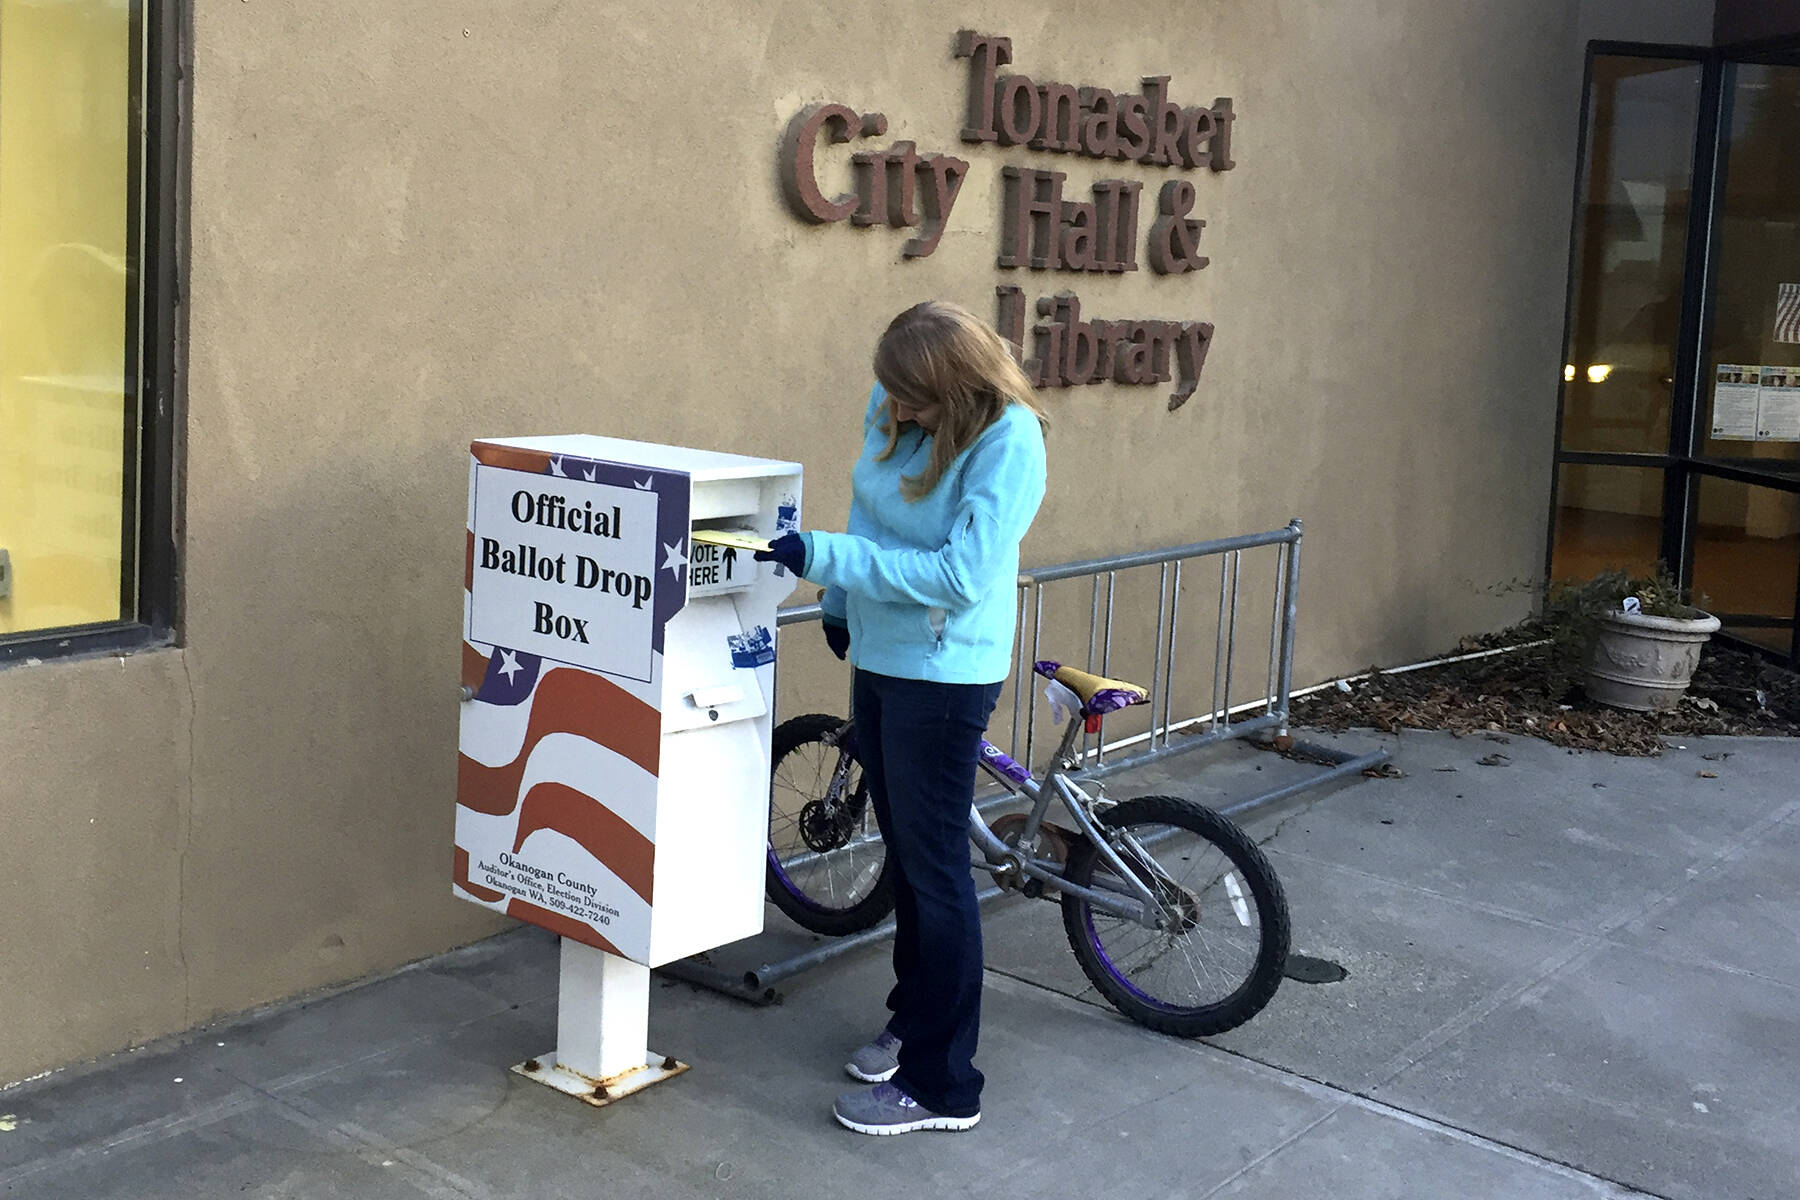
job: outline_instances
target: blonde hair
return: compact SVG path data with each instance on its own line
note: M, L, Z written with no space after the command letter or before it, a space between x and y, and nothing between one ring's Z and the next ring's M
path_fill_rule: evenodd
M930 459L922 473L902 479L902 494L911 501L931 493L953 460L1002 415L1008 404L1017 403L1029 409L1047 431L1048 419L1006 342L988 324L958 305L942 301L925 301L906 310L893 319L877 345L872 369L889 396L880 420L889 442L876 460L890 458L898 444L900 425L893 406L896 398L910 407L942 406L938 426L933 432Z

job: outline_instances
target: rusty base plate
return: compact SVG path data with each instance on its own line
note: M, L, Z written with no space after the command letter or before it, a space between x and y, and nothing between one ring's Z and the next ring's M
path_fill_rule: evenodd
M599 1081L557 1065L553 1053L514 1065L512 1072L546 1085L595 1107L601 1107L685 1072L690 1066L673 1058L650 1053L645 1066Z

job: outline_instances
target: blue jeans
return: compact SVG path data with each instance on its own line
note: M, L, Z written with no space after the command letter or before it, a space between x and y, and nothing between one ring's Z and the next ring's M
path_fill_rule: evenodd
M967 829L977 767L978 746L1002 685L947 684L896 678L859 670L855 673L853 703L859 752L891 866L895 897L894 987L886 1002L893 1015L887 1029L902 1041L895 1083L922 1106L941 1115L966 1116L978 1114L983 1075L972 1065L978 1039L983 967L980 917L971 870Z

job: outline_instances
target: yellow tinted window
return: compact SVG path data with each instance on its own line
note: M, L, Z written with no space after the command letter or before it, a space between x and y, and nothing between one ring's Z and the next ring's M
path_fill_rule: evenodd
M135 458L133 352L137 275L133 254L133 106L134 4L123 0L0 0L0 547L8 556L10 593L0 599L0 634L117 620L133 607L129 531L135 527L135 502L127 492L127 463Z

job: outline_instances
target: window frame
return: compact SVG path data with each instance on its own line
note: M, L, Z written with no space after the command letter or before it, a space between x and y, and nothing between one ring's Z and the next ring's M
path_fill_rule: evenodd
M133 61L134 116L142 133L133 139L133 153L144 156L131 172L134 216L128 231L129 246L137 252L138 291L128 304L126 377L138 376L138 391L127 410L136 445L128 440L125 477L128 495L135 490L136 506L122 526L121 594L128 615L116 621L0 634L0 665L88 654L126 655L179 642L178 456L177 425L184 406L181 390L186 343L186 312L180 287L187 256L188 121L191 71L188 5L182 0L136 0L131 13L144 49Z

